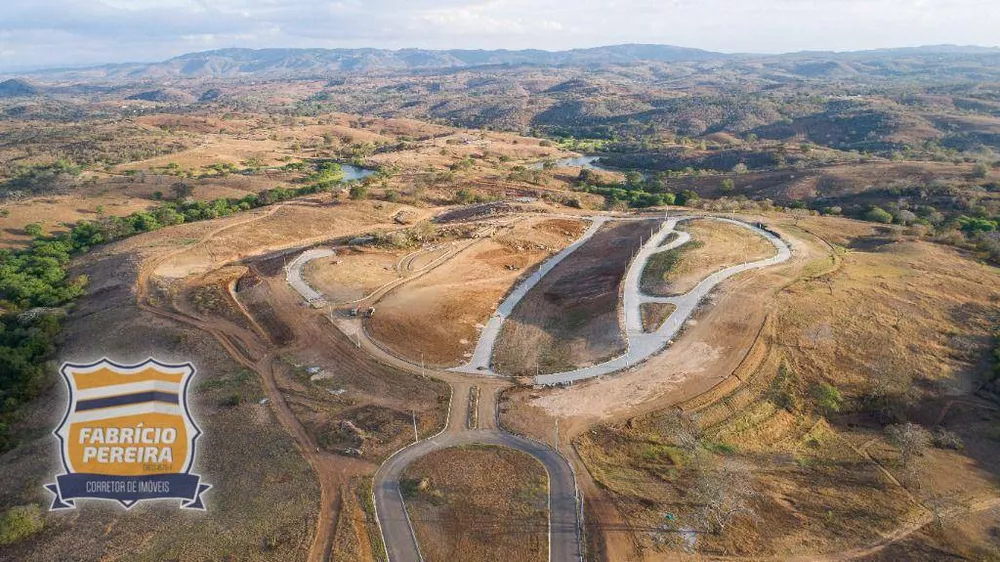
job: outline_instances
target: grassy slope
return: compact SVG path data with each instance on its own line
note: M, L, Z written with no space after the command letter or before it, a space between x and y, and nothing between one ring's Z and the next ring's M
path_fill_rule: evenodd
M499 447L473 446L436 451L420 459L407 468L402 484L408 511L423 553L428 560L459 560L472 562L498 559L498 553L508 560L547 560L547 479L544 469L538 461L521 452Z
M991 437L1000 425L1000 414L973 405L953 405L941 422L965 442L962 452L932 448L917 460L914 468L903 467L897 450L885 440L883 425L904 419L933 428L951 397L976 405L982 402L971 394L982 371L991 324L998 320L1000 274L949 249L924 242L889 240L864 245L871 251L843 253L835 270L792 286L778 295L777 313L750 354L751 359L738 375L743 382L681 405L700 429L701 445L697 455L679 450L678 434L667 412L658 412L619 427L600 427L577 440L577 447L595 478L609 489L629 523L640 527L661 525L664 511L676 514L678 526L700 527L698 503L692 494L700 468L734 460L747 464L754 475L756 521L740 517L723 535L698 535L701 552L755 555L831 552L872 543L923 513L932 502L958 512L982 498L995 498L1000 443ZM813 219L802 224L813 231L836 233L843 244L872 236L870 226L845 228L858 223ZM872 412L871 396L880 384L902 394L893 420ZM817 384L832 383L844 396L841 413L823 411L812 397ZM650 543L648 535L636 537L656 550L679 548L676 537L666 533L663 544ZM983 544L975 543L946 546L956 553L968 556ZM813 275L830 268L829 258L826 262L806 269Z

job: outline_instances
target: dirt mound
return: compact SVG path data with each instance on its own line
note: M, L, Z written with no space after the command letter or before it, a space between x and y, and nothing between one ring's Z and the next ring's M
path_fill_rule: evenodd
M464 207L448 211L441 214L434 218L434 222L444 224L444 223L469 221L482 219L505 214L511 214L520 211L520 208L507 202L492 202Z

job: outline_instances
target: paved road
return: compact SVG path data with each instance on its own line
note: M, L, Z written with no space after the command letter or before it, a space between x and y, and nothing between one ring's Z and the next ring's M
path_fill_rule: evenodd
M612 373L643 361L663 348L672 340L703 298L722 281L743 272L768 267L787 261L791 256L790 248L779 238L768 232L740 221L710 216L686 216L668 220L661 229L643 246L627 272L623 292L626 322L627 352L623 355L602 364L566 372L535 376L535 384L548 385L570 383ZM690 220L696 218L707 218L725 222L749 229L764 237L776 247L777 253L773 257L730 267L709 275L688 293L675 297L652 297L642 294L640 287L641 274L648 260L653 254L678 247L688 242L690 237L682 233L678 239L664 246L660 246L680 220ZM647 302L671 303L677 307L658 330L647 334L642 330L641 317L641 304Z
M532 455L542 463L549 477L549 560L556 562L579 562L582 558L580 543L580 511L576 493L575 477L568 462L553 449L545 445L492 428L495 420L495 393L484 392L480 404L480 421L487 429L470 430L464 428L469 405L469 384L455 383L453 387L451 410L447 428L439 435L418 442L399 451L385 462L375 474L373 492L377 516L389 562L414 562L423 560L400 492L399 481L406 467L415 460L435 450L470 444L485 444L509 447Z
M334 251L330 249L312 249L304 252L295 258L286 268L286 281L312 306L318 308L325 306L326 302L324 296L313 288L304 280L302 272L303 267L310 261L321 258L335 255Z
M593 217L591 225L580 238L544 263L530 276L516 287L504 300L482 330L476 347L470 360L463 365L450 369L451 371L478 374L493 374L490 370L490 360L495 342L499 335L503 322L513 311L516 306L530 290L534 287L556 266L590 239L610 218L604 217Z

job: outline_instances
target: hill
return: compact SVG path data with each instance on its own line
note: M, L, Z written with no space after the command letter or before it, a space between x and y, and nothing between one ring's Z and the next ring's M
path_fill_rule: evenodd
M10 79L0 83L0 98L4 98L25 97L38 95L40 91L30 84L22 80L16 79Z

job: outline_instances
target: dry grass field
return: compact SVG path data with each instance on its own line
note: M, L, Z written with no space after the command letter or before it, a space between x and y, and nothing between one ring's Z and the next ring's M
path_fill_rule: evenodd
M548 561L548 485L545 470L537 460L523 453L507 448L487 446L468 446L432 452L409 466L401 483L408 513L421 548L421 552L427 561L499 562L503 560L532 561Z
M313 260L303 268L303 276L307 283L322 294L332 304L348 302L363 298L378 288L399 278L401 274L396 270L397 263L405 254L399 251L372 251L360 248L346 248L336 250L336 255Z
M433 368L458 365L470 356L483 325L515 283L582 234L591 210L626 212L625 193L635 189L727 199L689 204L716 211L743 209L776 229L794 250L789 263L728 279L705 299L668 348L624 373L554 390L518 385L499 393L502 426L548 442L555 422L585 498L587 547L592 560L736 559L863 560L1000 560L1000 406L979 391L991 367L987 356L1000 320L1000 271L985 264L1000 202L994 152L996 120L958 106L941 121L910 119L878 140L920 144L907 150L821 146L791 137L769 138L765 121L738 130L713 122L714 134L670 131L679 115L694 125L721 105L658 97L656 133L642 133L606 111L629 113L625 74L573 83L529 68L530 81L487 84L466 71L417 79L442 81L413 107L380 108L368 93L353 101L343 92L391 87L401 76L372 76L341 86L314 80L232 84L225 93L233 104L194 105L192 93L170 90L191 106L175 113L153 102L104 99L87 107L96 115L74 123L73 108L48 100L0 109L0 249L30 247L34 222L48 235L167 204L244 197L276 188L311 188L318 192L259 207L250 204L192 218L234 214L160 229L81 251L70 267L89 276L85 297L70 303L40 397L8 418L20 440L0 456L0 518L14 505L39 510L39 532L0 549L0 560L380 560L382 550L371 502L371 477L381 460L412 441L441 431L450 408L450 387L382 354L378 361L333 325L329 315L393 281L400 282L371 298L377 313L362 324L372 340L398 357ZM54 368L63 360L86 362L105 355L122 362L158 359L196 364L193 403L202 430L197 469L214 488L205 496L208 512L191 515L167 503L141 505L130 511L91 501L72 513L49 513L46 484L60 468L51 429L59 423L66 399ZM547 481L541 464L519 452L492 446L438 450L410 466L403 485L417 537L428 561L546 560ZM534 288L506 323L493 357L496 371L513 377L584 367L622 353L619 288L629 258L657 220L610 223ZM774 255L774 247L748 230L709 219L682 223L694 241L653 258L641 281L649 295L682 295L718 268ZM322 112L321 94L371 115L414 115L439 96L491 87L547 97L519 107L490 106L477 124L503 117L512 130L561 134L547 139L441 125L480 103L441 109L434 122ZM311 262L304 275L338 310L311 310L285 281L282 265L305 248L337 247L337 255ZM629 160L646 175L594 172L589 187L580 169L534 165L585 147ZM326 160L378 169L359 192L312 183ZM657 169L672 152L701 159L731 148L741 167ZM673 310L672 305L643 305L643 329L653 332ZM865 216L871 205L883 205L895 227L819 215ZM924 141L952 131L971 131L969 150ZM35 182L27 171L64 159L73 171ZM492 427L491 402L475 405L480 427ZM636 140L608 142L583 137L596 131ZM612 123L606 131L578 129L593 120ZM836 133L818 116L811 134ZM400 103L414 92L402 90L386 97ZM23 307L2 300L0 313ZM53 107L66 114L34 118ZM755 161L780 151L780 162Z
M800 281L786 286L773 301L775 311L734 373L705 395L619 424L603 425L583 433L574 445L594 479L610 493L622 517L634 527L651 530L632 535L646 560L689 548L706 555L820 557L848 551L882 560L884 555L864 550L902 528L916 550L954 557L983 556L997 548L988 536L966 532L971 542L947 540L929 524L928 514L940 513L945 527L959 526L968 514L996 504L1000 447L986 435L1000 422L996 409L974 396L988 333L997 320L1000 276L996 270L971 261L953 250L925 242L883 235L869 226L826 218L803 221L802 229L839 232L840 241L868 248L862 251L835 250L835 267L808 264ZM932 445L911 460L903 459L885 427L909 421L932 431L951 431L963 445L958 450ZM711 533L713 521L704 507L718 490L720 473L728 479L728 492L741 508L721 533ZM686 529L698 530L696 542L687 543ZM986 524L997 526L996 511Z
M775 254L775 249L766 239L742 227L714 220L702 219L680 224L679 229L690 232L691 240L678 248L652 255L644 270L640 282L644 293L655 296L674 296L683 294L691 290L703 279L714 272L730 266L766 258Z
M644 332L653 332L657 330L676 308L676 306L668 303L644 303L640 305L640 313Z
M622 352L625 344L618 318L619 290L629 259L655 221L635 221L605 224L591 239L560 263L533 288L518 305L503 327L494 350L493 362L497 371L509 375L521 376L557 372L599 362Z

